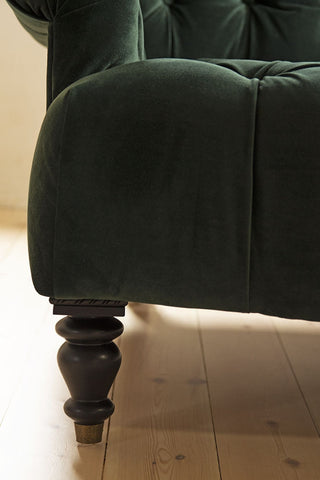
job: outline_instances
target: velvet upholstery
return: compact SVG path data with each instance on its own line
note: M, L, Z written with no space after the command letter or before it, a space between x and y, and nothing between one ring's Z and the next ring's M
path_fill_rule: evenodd
M144 57L143 23L139 0L118 0L110 5L110 1L82 0L53 0L49 1L41 0L10 0L10 4L22 24L26 24L28 30L35 38L48 46L47 94L48 106L57 95L73 82L84 76L110 68L117 65L137 61ZM47 25L47 40L45 34ZM39 19L41 30L39 31Z
M320 50L320 0L165 0L140 0L145 20L145 44L148 58L155 57L171 57L194 58L205 57L272 60L312 61L319 60Z
M320 231L317 224L320 210L319 138L320 80L320 55L317 32L320 21L320 1L271 0L260 2L181 0L165 6L162 1L141 1L145 23L137 0L72 1L15 0L13 7L19 19L37 39L45 43L45 22L48 22L48 110L41 129L33 163L29 197L29 250L33 280L38 293L59 298L83 298L110 299L271 314L286 317L318 320L320 309ZM190 59L150 58L162 56L182 56ZM239 59L208 57L235 57Z
M146 0L140 0L144 21L145 47L148 58L174 57L193 58L205 57L274 60L309 61L319 60L320 44L320 0ZM20 10L16 12L24 25L39 42L46 44L44 30L49 21L71 11L77 5L81 12L94 23L93 27L88 19L87 35L91 27L102 47L107 47L105 35L109 26L107 16L111 2L107 0L98 2L93 0L9 0L12 5ZM79 24L79 18L72 19L69 15L69 29L72 33L72 40L78 40L78 29L73 26ZM98 16L104 17L105 28L97 29ZM101 53L95 44L95 58L99 57ZM121 19L121 32L126 19L125 14ZM131 5L136 2L127 0L126 4ZM118 19L114 16L112 23L116 24ZM114 2L119 3L122 9L123 2ZM27 13L27 18L21 11Z

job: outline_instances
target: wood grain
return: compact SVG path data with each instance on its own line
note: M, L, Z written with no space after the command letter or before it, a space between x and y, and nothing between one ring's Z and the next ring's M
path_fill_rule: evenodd
M318 433L320 432L320 376L318 372L320 363L320 323L314 322L274 318L273 321L278 332L280 341L286 354L296 380L298 388L300 389L308 409L311 415Z
M0 340L0 376L3 386L0 391L0 422L4 415L9 405L14 391L17 386L22 374L22 368L32 348L32 343L43 320L47 305L44 299L39 297L34 291L30 277L26 241L26 212L1 208L0 213L0 281L1 303ZM37 313L32 321L28 321L32 316L34 309Z
M114 390L115 412L109 429L105 427L103 443L95 446L79 446L75 443L73 425L63 412L63 404L69 394L56 364L56 353L62 341L55 333L55 324L58 318L53 317L47 299L36 294L32 285L28 262L25 225L25 212L0 209L0 281L1 303L0 340L0 478L31 480L37 479L60 480L195 480L221 480L231 480L320 480L320 380L318 370L320 351L320 324L225 312L199 311L194 310L131 304L124 320L125 332L118 342L124 358Z
M260 315L242 315L223 312L210 312L200 311L199 315L204 346L219 455L223 480L264 480L318 479L320 470L320 440L302 396L299 390L270 318Z
M33 346L33 350L25 365L21 366L23 374L18 388L15 393L0 429L0 477L9 480L21 479L26 480L44 479L51 480L101 480L107 429L105 429L102 443L92 447L78 446L75 440L73 422L63 413L63 403L69 394L56 364L56 353L62 341L55 333L54 328L55 321L49 312Z
M106 439L106 428L103 443L93 448L78 447L74 439L73 423L63 413L63 404L69 394L57 366L56 355L62 339L55 334L55 319L51 314L52 308L46 298L40 296L34 291L30 276L27 251L25 223L25 212L18 212L0 208L0 255L2 254L0 266L1 315L0 328L0 376L1 380L0 399L0 479L13 480L21 479L26 480L42 479L55 480L101 480Z
M116 381L114 400L117 409L111 419L104 480L181 479L185 480L204 479L220 479L205 376L194 310L166 308L137 304L125 320L125 332L121 338L121 348L123 356L123 364Z

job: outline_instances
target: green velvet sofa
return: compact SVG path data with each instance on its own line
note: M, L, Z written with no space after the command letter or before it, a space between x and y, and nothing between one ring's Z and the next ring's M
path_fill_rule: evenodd
M112 316L121 316L128 301L265 314L316 321L320 320L320 0L35 0L7 0L21 24L38 41L48 47L47 110L36 147L29 189L28 235L31 270L35 289L54 303L54 313L68 315L57 324L57 331L68 340L59 352L59 364L73 397L65 403L65 412L74 419L79 442L99 442L103 422L114 410L107 393L120 365L120 353L111 341L122 333L122 324Z

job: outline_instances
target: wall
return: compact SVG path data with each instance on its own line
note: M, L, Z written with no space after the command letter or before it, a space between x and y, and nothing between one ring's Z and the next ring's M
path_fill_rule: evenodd
M2 0L0 4L0 206L6 206L22 208L26 208L29 177L33 154L38 134L45 111L46 61L46 49L35 42L29 34L23 30L9 6Z

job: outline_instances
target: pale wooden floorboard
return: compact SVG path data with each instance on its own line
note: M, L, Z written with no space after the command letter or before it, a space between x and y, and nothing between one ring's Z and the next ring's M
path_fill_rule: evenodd
M280 344L271 319L261 315L242 315L223 312L215 312L199 311L208 376L217 442L223 480L289 480L293 479L306 480L320 480L320 440L286 357Z
M25 362L32 347L32 340L35 336L43 320L44 313L47 307L47 303L35 293L31 283L27 256L26 235L26 211L7 209L0 209L0 280L1 302L0 343L0 376L3 387L0 392L0 424L8 407L13 393L21 376L21 367Z
M283 347L295 376L300 389L313 419L318 432L320 432L320 376L319 372L320 366L320 323L297 320L287 320L278 318L274 318L273 320L279 335Z
M218 457L222 480L320 480L320 448L318 432L320 428L320 380L318 365L320 353L320 325L308 322L274 319L258 315L245 315L222 312L200 311L140 305L130 306L124 320L125 332L119 340L124 360L113 391L116 410L111 421L106 456L104 460L108 429L106 425L102 444L94 446L78 446L75 441L72 422L63 414L63 403L69 395L56 363L56 353L63 340L55 334L54 325L59 318L53 317L47 300L35 293L31 282L26 247L25 212L0 209L0 281L1 303L0 340L0 423L0 478L8 480L137 480L187 479L220 480ZM201 338L198 333L198 319L201 329Z
M120 479L124 480L163 479L182 480L207 479L216 480L220 479L205 375L201 353L195 310L181 309L143 305L136 305L125 321L126 330L121 340L123 363L115 385L115 398L116 410L111 420L105 469L104 480Z
M101 480L106 438L106 430L104 436L104 442L92 448L78 447L74 439L73 425L63 412L63 403L69 395L56 365L56 355L59 345L64 341L55 334L54 326L58 318L53 317L47 299L37 295L32 286L28 263L25 224L23 220L26 213L0 209L0 281L1 303L0 340L0 376L1 380L0 401L0 478L8 480L33 480L37 479L56 480Z
M104 434L103 443L95 446L78 446L75 440L72 421L66 417L63 411L63 404L69 395L56 363L56 355L59 345L64 341L55 334L54 325L56 320L49 312L33 346L33 351L26 365L22 366L22 379L6 414L0 429L0 478L8 480L33 480L37 479L56 480L101 480L106 438L106 428Z

